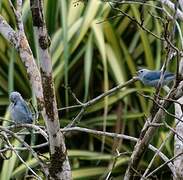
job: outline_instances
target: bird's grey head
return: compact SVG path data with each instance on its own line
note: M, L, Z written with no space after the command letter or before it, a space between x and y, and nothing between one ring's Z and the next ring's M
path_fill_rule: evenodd
M140 79L144 77L143 76L150 70L146 69L140 69L137 73L137 75Z
M9 97L9 98L12 103L16 103L17 101L22 99L22 97L20 93L15 91L16 92L11 92L10 96Z

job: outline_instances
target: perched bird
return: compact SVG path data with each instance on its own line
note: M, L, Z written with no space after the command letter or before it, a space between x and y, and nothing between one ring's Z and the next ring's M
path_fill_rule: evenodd
M143 84L148 86L157 87L161 76L161 71L154 71L146 69L142 69L137 72L137 75L139 79ZM175 74L169 72L165 72L164 75L162 82L162 86L169 84L171 81L175 79Z
M16 123L18 124L19 123L29 123L29 124L33 122L33 118L32 113L29 108L27 104L19 92L12 92L9 97L9 98L11 102L10 106L9 107L11 119Z

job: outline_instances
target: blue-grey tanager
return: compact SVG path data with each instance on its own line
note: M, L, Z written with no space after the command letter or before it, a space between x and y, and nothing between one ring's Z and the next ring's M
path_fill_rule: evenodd
M146 69L142 69L137 72L137 75L139 79L143 84L148 86L157 87L161 76L161 71L154 71ZM175 74L169 72L165 72L163 78L162 82L162 86L166 85L171 82L171 81L175 79Z
M10 106L9 107L11 119L16 123L31 123L33 122L33 118L32 113L29 108L27 104L23 98L22 97L20 93L16 92L12 92L9 97L9 98L11 102Z

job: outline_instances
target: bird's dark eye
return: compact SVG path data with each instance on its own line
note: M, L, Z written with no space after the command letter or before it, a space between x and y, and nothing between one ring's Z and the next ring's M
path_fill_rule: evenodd
M13 104L14 103L17 101L16 97L13 97L12 100Z

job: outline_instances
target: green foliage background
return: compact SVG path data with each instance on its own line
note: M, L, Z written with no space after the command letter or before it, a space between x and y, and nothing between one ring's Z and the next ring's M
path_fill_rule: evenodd
M72 0L63 0L59 1L45 0L44 5L46 23L51 40L50 52L53 66L53 72L58 108L76 104L77 103L66 87L70 87L80 101L85 102L97 96L113 87L130 79L135 74L139 67L145 67L151 69L159 69L165 57L165 53L162 42L141 29L129 19L112 10L108 3L104 3L98 0L92 0L85 3ZM138 137L146 116L148 115L152 102L136 93L138 92L150 95L154 92L153 88L144 87L141 83L138 82L121 90L114 95L108 97L94 105L90 106L79 124L79 126L95 129L127 134L131 136ZM74 132L66 136L66 143L73 174L73 179L98 179L105 176L110 170L110 163L115 159L116 149L120 152L132 152L135 144L125 140L118 141L112 138L105 137L104 152L101 152L102 146L102 137L81 133ZM26 99L32 98L35 103L26 72L18 54L4 38L0 35L0 112L2 117L9 118L7 111L7 107L9 103L8 94L13 90L19 91ZM144 26L160 37L163 30L161 22L151 16L149 12L162 15L151 6L145 7L142 12L142 6L125 4L121 6L122 10L139 21L142 13L144 15ZM17 157L13 154L10 159L6 160L1 159L1 167L0 179L21 179L27 171L26 167L19 161ZM34 55L39 66L39 57L37 47L37 38L33 28L31 14L28 0L25 0L23 6L23 19L25 27L25 31ZM122 155L116 159L116 164L112 171L112 176L121 179L125 172L130 155ZM7 0L0 1L0 12L15 30L15 18ZM78 113L79 108L66 111L59 111L60 121L62 127L69 123ZM168 131L161 127L157 134L151 143L158 147L164 139ZM28 164L38 171L36 160L26 151L20 153ZM139 167L142 171L146 168L154 153L148 149ZM168 156L172 155L173 151L173 144L171 140L168 140L163 151ZM37 151L48 156L48 146ZM161 162L161 158L156 158L153 168L157 167ZM165 167L162 171L158 173L158 176L170 172ZM40 137L36 137L31 143L36 144L41 142ZM22 146L16 140L12 143L17 146ZM169 70L174 71L174 62ZM44 124L41 118L38 123ZM3 126L7 125L7 122L2 122ZM28 137L27 141L31 141ZM6 156L10 155L10 151Z

